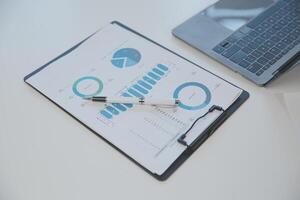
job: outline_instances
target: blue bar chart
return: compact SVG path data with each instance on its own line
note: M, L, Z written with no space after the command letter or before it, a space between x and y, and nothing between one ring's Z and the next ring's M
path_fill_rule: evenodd
M143 97L149 93L151 89L155 86L158 81L162 79L169 69L166 65L160 64L158 64L147 73L139 80L130 87L128 88L126 92L122 93L122 96L127 97ZM115 103L107 106L102 110L100 112L101 115L107 119L111 119L115 116L127 111L129 109L133 107L133 105L131 104L125 104Z

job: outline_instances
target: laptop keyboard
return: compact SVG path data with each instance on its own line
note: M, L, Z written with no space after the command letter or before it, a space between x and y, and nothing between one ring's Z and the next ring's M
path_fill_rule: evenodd
M300 43L300 0L281 0L259 15L247 24L235 32L215 47L212 49L217 53L221 55L257 76L261 75L269 68L286 54L297 45Z

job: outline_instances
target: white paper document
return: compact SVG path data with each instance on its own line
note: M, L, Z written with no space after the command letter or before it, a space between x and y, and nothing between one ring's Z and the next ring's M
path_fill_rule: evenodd
M145 39L115 24L110 24L103 28L70 53L54 62L28 79L28 83L62 107L71 114L143 166L153 173L161 175L182 153L187 148L176 140L190 127L194 120L205 113L213 105L218 105L226 109L238 98L242 90L225 81ZM177 98L181 101L177 108L169 108L127 104L105 104L84 100L83 97L98 96L126 96L152 98ZM216 111L201 119L187 136L186 140L189 144L205 130L221 113Z

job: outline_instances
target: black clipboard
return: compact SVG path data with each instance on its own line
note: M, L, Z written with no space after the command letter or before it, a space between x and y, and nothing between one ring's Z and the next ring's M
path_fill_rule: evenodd
M95 32L71 48L42 66L37 69L24 77L24 82L31 86L34 89L44 96L49 100L55 104L91 131L96 135L101 138L121 153L140 167L148 173L158 180L163 181L170 177L179 167L183 163L192 155L194 151L195 151L214 133L217 128L237 110L249 97L249 93L243 89L243 91L233 104L226 109L206 130L199 134L199 135L188 147L168 168L162 175L160 175L153 173L135 160L129 156L123 151L114 145L89 127L78 119L65 109L59 105L28 82L27 83L27 79L36 74L56 61L65 56L77 48L95 34L98 32ZM202 67L167 48L145 36L117 21L114 21L110 23L117 25L158 46L166 50L190 63L199 68L229 83L229 82L218 76L210 72ZM240 88L235 85L231 83L230 84L238 88Z

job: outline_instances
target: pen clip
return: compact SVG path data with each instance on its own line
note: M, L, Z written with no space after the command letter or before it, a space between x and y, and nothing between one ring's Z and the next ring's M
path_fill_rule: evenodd
M166 108L177 108L180 103L180 100L179 99L175 99L174 105L152 105L153 107Z
M179 106L175 105L151 105L151 106L159 108L176 108Z

